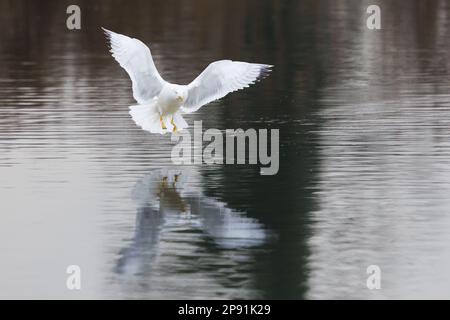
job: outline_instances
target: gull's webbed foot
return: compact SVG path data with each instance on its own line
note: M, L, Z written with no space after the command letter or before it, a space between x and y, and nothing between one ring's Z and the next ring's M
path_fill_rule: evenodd
M171 119L171 123L173 126L173 132L176 133L177 131L177 126L175 125L173 117Z
M166 130L164 129L168 129L167 128L164 123L163 120L163 118L161 114L160 116L160 121L162 128L162 129Z

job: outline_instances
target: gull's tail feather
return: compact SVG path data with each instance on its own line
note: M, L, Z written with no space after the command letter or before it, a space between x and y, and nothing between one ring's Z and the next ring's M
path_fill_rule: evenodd
M153 104L141 105L134 105L129 107L130 109L129 113L136 124L144 130L148 131L152 133L157 133L164 134L168 132L174 133L188 127L188 125L179 112L175 113L173 116L173 125L172 122L172 115L167 115L162 117L162 123L160 114L156 104L152 103Z
M164 134L165 132L162 126L160 119L160 115L157 107L155 103L144 105L133 105L128 108L130 109L129 113L136 124L144 130L148 131L152 133L157 133Z

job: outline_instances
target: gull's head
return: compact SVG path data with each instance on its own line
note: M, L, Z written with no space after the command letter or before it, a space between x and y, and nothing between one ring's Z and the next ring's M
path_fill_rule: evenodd
M184 87L180 86L179 86L175 88L174 89L174 94L175 98L179 103L183 103L186 101L187 95L187 91Z

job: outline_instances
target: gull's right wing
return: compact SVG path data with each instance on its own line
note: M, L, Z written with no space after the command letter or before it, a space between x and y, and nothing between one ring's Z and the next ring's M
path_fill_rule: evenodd
M102 28L109 40L112 55L120 65L122 67L126 70L132 81L133 95L134 98L138 103L143 104L148 102L154 97L158 95L164 86L165 82L159 74L156 68L149 48L144 43L137 39L131 38L111 31L104 28Z

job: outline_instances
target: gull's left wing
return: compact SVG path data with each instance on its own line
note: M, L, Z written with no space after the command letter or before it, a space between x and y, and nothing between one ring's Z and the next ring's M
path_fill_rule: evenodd
M186 101L182 107L182 111L186 113L191 113L197 110L202 106L208 103L221 98L234 91L242 89L267 76L271 70L272 65L250 63L227 60L221 60L212 63L193 81L188 85L188 96Z

